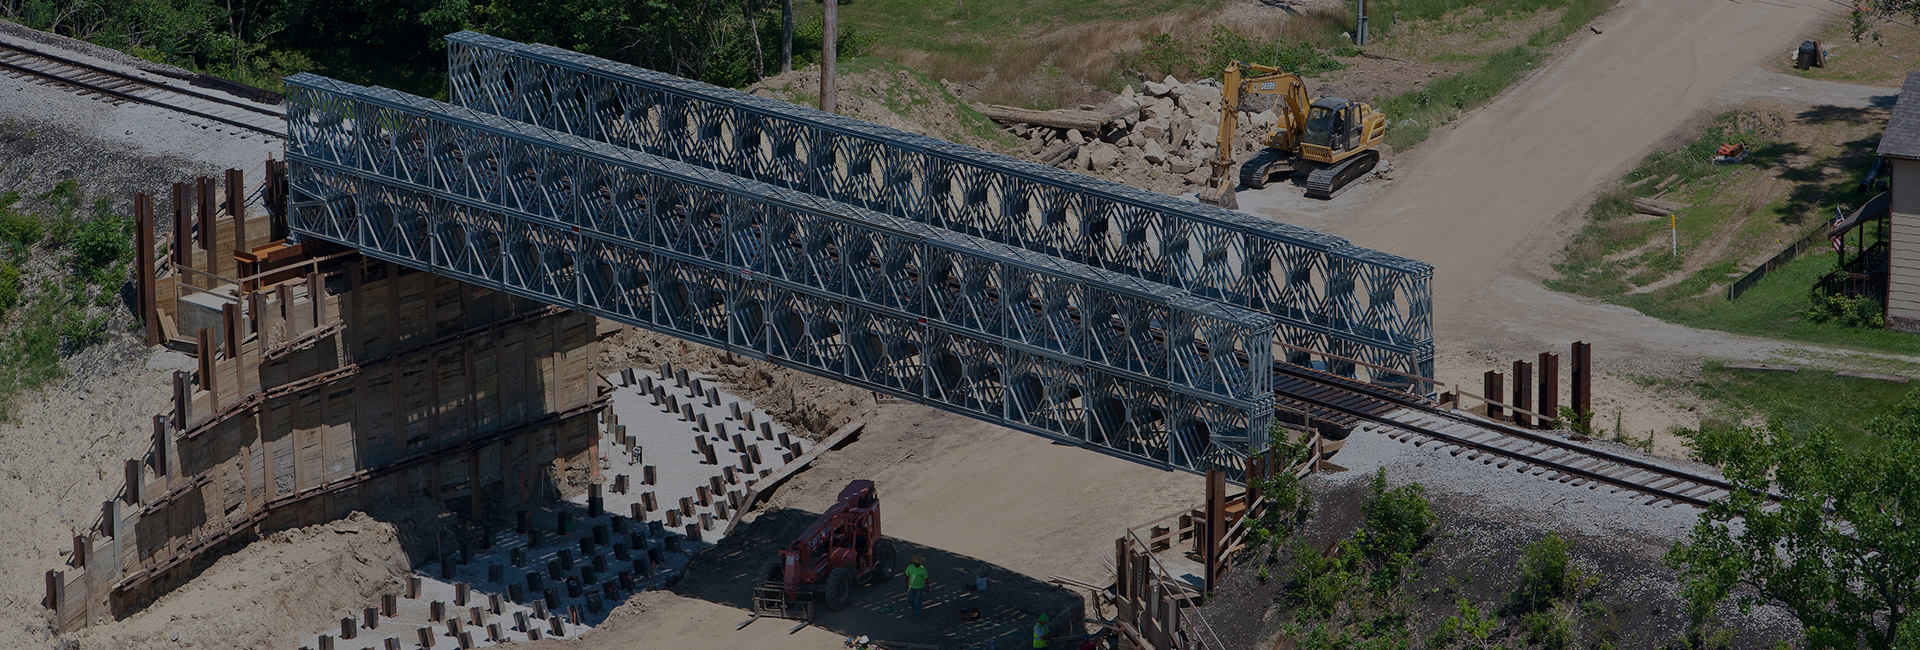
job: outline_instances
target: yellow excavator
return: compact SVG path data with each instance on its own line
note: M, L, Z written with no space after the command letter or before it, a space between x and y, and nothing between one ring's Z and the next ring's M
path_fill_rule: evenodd
M1276 172L1308 172L1306 196L1325 200L1376 167L1386 127L1386 116L1364 103L1329 97L1310 102L1302 78L1277 68L1234 61L1225 68L1218 143L1207 186L1197 194L1201 202L1229 209L1237 209L1233 182L1228 179L1228 170L1234 165L1233 148L1239 106L1246 94L1278 95L1284 106L1276 106L1277 125L1264 139L1265 148L1240 166L1239 184L1251 189L1262 189ZM1259 75L1248 78L1243 70Z

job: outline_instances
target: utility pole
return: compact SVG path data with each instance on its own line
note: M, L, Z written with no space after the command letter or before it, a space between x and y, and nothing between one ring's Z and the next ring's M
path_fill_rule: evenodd
M794 28L794 17L793 0L782 0L782 16L783 22L781 46L781 73L791 72L792 67L792 39Z
M836 112L835 86L836 82L837 0L824 0L824 19L820 105L820 110L829 113Z
M1357 24L1355 42L1355 46L1363 46L1367 45L1368 39L1368 18L1366 12L1366 0L1357 0Z

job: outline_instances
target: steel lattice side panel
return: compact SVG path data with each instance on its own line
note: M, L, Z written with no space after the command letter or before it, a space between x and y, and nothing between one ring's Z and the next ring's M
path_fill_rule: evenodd
M1390 367L1432 377L1431 266L1356 246L1335 237L822 112L543 45L517 43L470 32L448 35L455 103L933 225L939 227L1183 288L1198 296L1266 312L1337 339L1382 349ZM505 90L535 86L580 87L590 96L611 98L594 108L600 116L584 122L546 99L550 93ZM683 127L690 122L723 124L705 131ZM578 124L619 124L621 129L583 128Z
M1270 403L1249 408L1171 391L1087 366L1006 346L1004 342L932 326L901 314L875 311L819 293L783 288L684 259L588 242L583 249L546 241L540 230L510 227L504 238L527 246L527 254L501 249L502 267L518 256L564 278L546 282L505 281L471 272L487 266L470 264L436 265L433 260L366 248L364 254L548 303L563 306L916 401L1013 428L1054 437L1143 462L1185 470L1223 469L1237 477L1248 444L1264 444L1273 409ZM349 194L330 196L336 187L316 181L326 172L296 156L289 164L289 187L296 197L355 204L362 220L399 202L449 214L472 207L366 179ZM312 238L331 239L321 232L297 231ZM563 297L577 281L578 299Z
M1159 394L1150 403L1197 410L1189 414L1161 413L1156 419L1217 430L1265 426L1272 413L1271 394L1255 383L1174 384L1174 348L1136 347L1157 357L1110 367L1090 351L1092 299L1122 322L1155 324L1174 337L1204 316L1239 322L1238 341L1271 338L1276 322L1270 317L1191 298L1171 288L853 208L578 138L393 93L302 75L289 79L290 111L314 125L333 125L349 142L289 142L288 157L296 233L360 247L367 254L554 304L562 305L1026 430L1072 440L1138 459L1194 470L1197 456L1155 447L1146 455L1111 447L1089 433L1085 406L1109 386L1136 386ZM515 175L537 180L513 191L478 187L455 169L430 163L407 169L365 152L395 141L419 143L426 151L488 151L503 171L498 182L511 185ZM1004 336L1015 313L1032 313L1034 300L1006 302L1007 287L1041 287L1023 292L1042 303L1025 339ZM465 141L470 132L489 136L482 147ZM405 247L391 241L398 232L413 233ZM966 318L940 318L955 311L974 314ZM1214 388L1240 394L1204 394Z
M1277 322L1268 315L1186 298L1180 291L1130 276L1087 267L1007 245L984 241L639 153L381 89L365 89L310 76L288 79L302 95L346 93L361 97L364 117L316 120L351 124L369 144L350 148L341 160L357 161L358 170L483 211L513 215L498 240L505 249L500 276L508 285L555 299L574 299L582 287L570 263L593 240L648 248L845 296L848 300L926 320L957 312L961 317L944 325L968 328L1077 363L1106 363L1106 356L1088 345L1092 327L1084 313L1107 293L1134 299L1105 302L1137 309L1160 304L1177 312L1211 316L1216 327L1228 322L1250 333L1270 332ZM541 179L515 190L495 192L438 179L410 179L358 151L391 141L441 137L461 129L488 131L482 147L508 171L500 182L513 186L515 178ZM1257 384L1176 377L1168 348L1167 359L1113 362L1110 369L1151 382L1182 382L1187 388L1249 403L1271 399ZM725 327L709 312L717 302L666 275L650 314L661 320L700 317L715 339ZM1159 327L1169 331L1204 321L1171 315ZM930 296L928 269L942 269L940 296ZM355 242L398 255L363 232ZM289 155L304 157L305 145L295 145ZM386 126L376 130L359 124L366 119ZM967 282L954 282L955 271L971 276ZM448 142L426 142L427 148L447 148ZM314 165L331 167L325 159L313 158ZM369 222L391 231L384 220Z

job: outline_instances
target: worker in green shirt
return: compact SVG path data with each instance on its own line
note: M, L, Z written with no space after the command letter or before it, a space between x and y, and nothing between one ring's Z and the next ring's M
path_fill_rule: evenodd
M909 566L905 569L905 573L908 590L908 604L912 610L914 619L918 620L920 617L929 574L922 556L914 556Z

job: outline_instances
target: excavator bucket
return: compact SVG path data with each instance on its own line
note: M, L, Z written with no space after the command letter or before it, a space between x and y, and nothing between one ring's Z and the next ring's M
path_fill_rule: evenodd
M1223 183L1220 187L1209 187L1201 189L1195 197L1199 202L1230 210L1238 210L1237 197L1231 186Z

